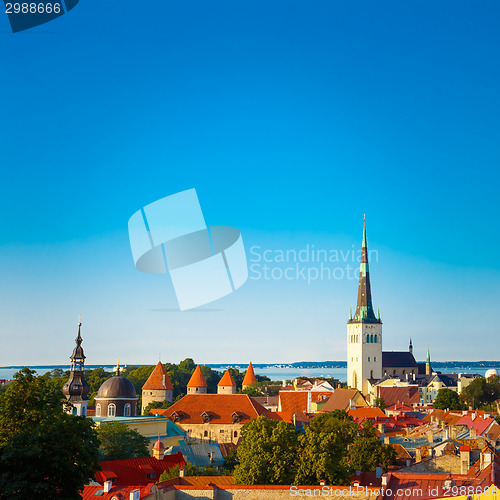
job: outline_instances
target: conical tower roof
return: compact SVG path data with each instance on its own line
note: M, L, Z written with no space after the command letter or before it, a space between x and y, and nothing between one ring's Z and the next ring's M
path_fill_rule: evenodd
M187 385L187 387L205 387L206 389L207 385L206 380L203 374L199 365L198 364L196 368L194 371L192 376Z
M153 371L143 386L141 390L169 390L174 388L169 377L162 363L159 361L155 367Z
M245 386L253 384L257 382L257 381L253 368L252 363L250 362L243 381L242 385Z
M234 379L230 373L229 370L226 370L223 376L219 382L217 387L236 387L236 383Z
M355 318L349 319L349 323L381 323L380 318L376 318L373 310L369 269L367 243L366 230L366 222L364 222L361 259L358 289L357 305L354 317Z

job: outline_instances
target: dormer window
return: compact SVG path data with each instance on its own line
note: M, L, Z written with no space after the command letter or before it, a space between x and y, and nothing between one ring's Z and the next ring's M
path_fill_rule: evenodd
M175 411L172 413L172 417L174 420L174 422L179 422L181 419L181 415Z
M232 418L233 424L239 423L241 420L241 414L240 416L239 412L235 412L232 414Z
M202 416L203 422L204 423L209 423L211 419L211 417L207 412L203 412L201 416Z

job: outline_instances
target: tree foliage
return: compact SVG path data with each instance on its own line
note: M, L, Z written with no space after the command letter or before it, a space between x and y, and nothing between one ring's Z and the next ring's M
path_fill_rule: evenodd
M0 397L0 499L23 500L27 498L59 499L70 500L82 498L79 493L99 468L98 439L91 420L65 413L69 405L65 397L52 383L50 377L38 377L34 371L25 368L15 374L15 380L9 384L7 390Z
M479 409L481 408L490 409L493 402L500 398L500 385L498 376L493 376L486 379L481 377L475 379L466 387L462 391L461 396L466 403L474 409Z
M172 404L171 402L167 401L153 401L147 405L143 413L144 415L148 415L150 414L150 410L157 409L165 409L169 408Z
M345 411L336 410L335 412L323 414L313 419L300 438L300 449L297 475L295 479L295 484L316 484L321 480L325 480L328 484L349 485L349 476L351 471L348 458L348 446L353 442L358 426Z
M283 421L271 420L261 416L244 425L241 430L242 441L237 450L238 463L234 469L234 478L236 483L251 484L291 484L295 476L296 460L298 449L298 436L293 426Z
M466 408L457 392L447 388L441 388L438 392L437 396L432 406L436 409L447 410L445 409L454 410L462 410Z
M324 414L314 418L303 433L299 433L289 424L260 417L242 427L242 442L237 450L238 463L234 469L234 477L236 482L248 484L317 484L324 479L328 484L345 485L349 484L349 476L356 469L373 472L380 463L386 471L389 464L394 461L396 453L390 445L384 445L376 435L373 424L369 421L359 425L344 411L336 410L335 412Z
M375 471L377 466L381 465L384 471L387 472L388 466L393 463L397 455L395 449L391 446L387 444L383 444L380 439L376 436L375 429L372 421L365 421L359 428L352 442L349 447L349 461L352 468L364 471Z
M382 398L376 398L375 405L376 403L376 407L377 407L384 412L385 412L386 406L385 400Z
M103 460L110 460L125 459L137 457L149 456L148 441L146 438L136 431L128 428L126 424L122 422L113 421L104 423L99 426L97 432L101 444L99 449L103 456Z

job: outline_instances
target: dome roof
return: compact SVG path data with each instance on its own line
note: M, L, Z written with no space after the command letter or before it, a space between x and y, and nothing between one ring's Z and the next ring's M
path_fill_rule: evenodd
M163 444L159 439L154 445L153 448L155 450L161 450L165 449L165 448Z
M129 380L124 377L120 376L115 376L106 380L100 387L97 394L96 399L101 398L108 398L115 399L119 398L132 399L137 399L136 391L133 385Z
M497 376L498 374L497 370L495 369L488 369L485 374L485 378L488 378L492 376Z

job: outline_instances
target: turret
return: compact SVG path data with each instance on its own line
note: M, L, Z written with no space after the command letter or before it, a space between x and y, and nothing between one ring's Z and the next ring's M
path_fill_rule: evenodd
M71 362L70 371L70 376L67 382L63 385L62 391L68 400L74 407L70 410L72 414L86 416L87 412L87 404L89 400L87 396L90 388L84 377L84 366L85 358L84 351L81 345L83 341L81 335L81 315L78 324L78 334L75 340L76 345L70 357Z

